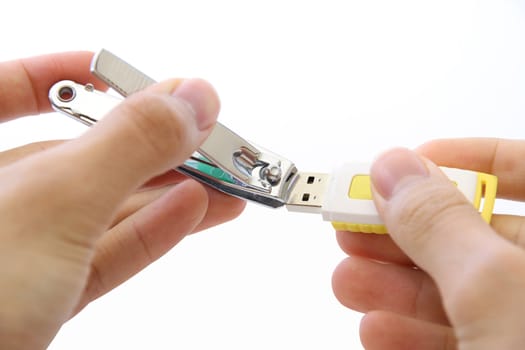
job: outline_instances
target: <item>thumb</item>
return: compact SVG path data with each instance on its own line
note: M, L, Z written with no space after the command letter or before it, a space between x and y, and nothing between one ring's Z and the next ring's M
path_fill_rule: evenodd
M97 237L101 232L101 228L108 225L117 208L127 196L152 177L181 164L196 150L212 130L219 110L219 100L212 86L201 80L170 80L153 86L126 99L81 137L48 150L37 157L30 157L25 161L10 168L10 183L19 185L10 187L17 203L26 208L37 208L31 214L40 218L37 222L59 221L67 232L75 232L76 237L88 231ZM98 230L89 225L80 229L79 223L96 223ZM37 206L40 201L47 204ZM5 171L2 179L7 179Z
M117 187L125 192L141 184L152 177L181 164L195 151L210 133L217 117L219 106L219 100L212 86L203 80L191 79L189 80L170 80L153 86L128 98L72 145L67 146L78 156L82 156L89 162L83 162L83 171L88 172L96 171L98 176L106 183Z
M500 237L485 223L472 205L435 164L420 157L414 152L404 149L394 149L380 156L372 166L371 171L372 189L376 206L392 238L418 266L429 273L441 287L458 287L464 281L458 268L470 265L485 258L500 248L507 248L507 242Z

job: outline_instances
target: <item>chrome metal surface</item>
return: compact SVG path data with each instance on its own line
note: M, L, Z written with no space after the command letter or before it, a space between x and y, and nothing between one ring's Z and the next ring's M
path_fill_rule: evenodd
M126 97L133 93L141 90L155 83L153 79L138 70L126 62L105 49L101 49L94 57L91 63L91 72L96 76L118 92L123 96Z
M118 104L123 100L105 93L95 90L91 84L84 85L68 80L64 80L53 85L49 91L49 99L53 108L57 111L61 112L88 126L92 126Z
M261 156L257 148L218 122L213 131L201 146L199 152L231 175L253 186L263 186L262 190L266 190L265 184L261 184L253 180L251 173L256 166L252 165L245 166L241 163L237 161L237 157L231 156L235 153L246 154L250 154L254 160ZM94 57L91 66L91 72L121 94L126 97L155 83L155 81L112 53L103 49Z

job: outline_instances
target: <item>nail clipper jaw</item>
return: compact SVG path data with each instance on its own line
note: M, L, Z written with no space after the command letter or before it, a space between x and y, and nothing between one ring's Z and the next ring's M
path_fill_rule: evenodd
M284 205L291 189L295 183L297 172L295 165L287 159L277 155L270 151L261 147L250 144L243 140L244 146L238 147L240 136L223 135L223 138L214 139L220 142L220 147L210 147L208 139L199 150L199 154L206 157L205 161L201 160L201 165L195 163L199 156L194 158L181 167L180 171L197 179L220 191L245 199L251 200L267 206L276 208ZM220 173L221 171L227 174L231 180L224 181ZM231 131L221 125L222 130ZM211 138L219 134L212 133ZM213 148L215 152L209 152ZM249 145L249 150L245 146Z
M277 208L285 205L288 196L296 181L297 170L293 164L287 169L288 176L277 185L273 186L264 187L259 180L251 180L252 183L259 182L259 186L254 186L247 183L238 181L230 182L219 179L208 171L199 171L197 167L185 164L176 169L179 171L204 183L217 190L239 198L252 201L268 207Z

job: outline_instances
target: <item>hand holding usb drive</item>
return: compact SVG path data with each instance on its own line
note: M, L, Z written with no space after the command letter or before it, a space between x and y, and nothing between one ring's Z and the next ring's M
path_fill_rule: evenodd
M291 211L320 213L325 221L330 221L336 229L368 233L386 233L386 229L378 215L373 202L370 188L369 165L358 163L347 163L331 174L310 173L300 172L291 161L244 139L218 122L211 134L194 155L181 166L177 170L225 193L275 208L285 206ZM71 81L65 80L56 83L49 91L49 99L54 109L67 115L82 123L91 126L122 100L94 89L92 85L82 85ZM156 82L107 50L101 50L93 59L91 69L93 74L102 80L124 97L126 97ZM496 196L497 178L492 175L465 170L448 168L441 168L444 172L473 205L481 212L481 216L489 223Z
M348 163L343 165L331 174L305 173L300 174L298 181L294 188L286 207L292 211L320 213L325 221L330 221L337 230L371 233L388 233L381 220L372 201L371 184L369 173L371 165L363 163ZM459 169L441 167L442 171L473 205L478 210L485 221L490 222L496 197L497 179L494 175Z

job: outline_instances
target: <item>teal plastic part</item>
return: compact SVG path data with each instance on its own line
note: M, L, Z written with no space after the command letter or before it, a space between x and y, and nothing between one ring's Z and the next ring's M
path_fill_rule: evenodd
M213 166L205 163L193 160L188 160L185 164L189 166L216 179L232 184L236 183L233 177L219 168ZM204 161L209 162L205 157L201 157Z

